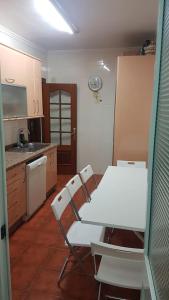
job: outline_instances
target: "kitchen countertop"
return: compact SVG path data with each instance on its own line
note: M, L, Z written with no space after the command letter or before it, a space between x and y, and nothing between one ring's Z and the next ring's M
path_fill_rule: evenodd
M9 150L5 152L6 158L6 170L7 170L21 163L27 162L28 161L34 158L35 158L40 155L53 148L57 147L57 144L51 144L42 149L38 150L34 152L10 152Z

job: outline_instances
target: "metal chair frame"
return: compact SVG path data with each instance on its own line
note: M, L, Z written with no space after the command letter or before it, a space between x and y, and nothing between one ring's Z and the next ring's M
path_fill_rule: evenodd
M84 186L86 192L91 202L92 199L91 194L88 189L87 187L87 183L90 178L92 178L95 188L96 189L98 185L97 181L95 177L95 175L91 166L92 165L88 165L80 171L80 176Z
M84 271L83 261L91 254L91 250L86 253L87 254L81 255L77 252L84 247L90 247L90 242L83 243L83 241L80 241L79 244L75 245L75 244L72 245L68 238L67 234L71 228L71 227L66 231L62 223L61 218L63 213L69 204L75 216L75 218L77 218L76 214L71 204L71 197L67 189L63 188L61 192L56 196L51 205L53 211L59 226L61 234L62 234L66 244L68 246L69 250L69 254L66 258L58 278L58 286L63 278L64 279L68 274L69 274L79 267L80 267L85 275L91 276L91 274L86 273L85 269ZM74 262L75 260L75 264L70 271L65 272L68 263L72 261L71 259L72 257ZM80 221L76 221L71 225L78 223L85 229L87 225L83 224L80 223ZM88 225L92 227L92 229L96 230L96 225L94 228L93 225ZM99 232L99 235L96 235L101 238L100 234L104 234Z

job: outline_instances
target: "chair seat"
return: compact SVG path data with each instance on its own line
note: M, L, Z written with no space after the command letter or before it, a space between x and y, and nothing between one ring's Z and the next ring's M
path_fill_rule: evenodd
M101 282L112 285L125 288L140 289L142 288L142 283L145 273L145 268L144 259L142 260L129 260L122 258L106 256L102 256L101 262L98 271L96 276L95 274L95 279Z
M101 226L86 224L84 224L79 221L75 221L71 226L67 234L67 237L69 241L72 246L78 246L89 247L91 246L91 242L94 242L103 241L104 238L105 228Z

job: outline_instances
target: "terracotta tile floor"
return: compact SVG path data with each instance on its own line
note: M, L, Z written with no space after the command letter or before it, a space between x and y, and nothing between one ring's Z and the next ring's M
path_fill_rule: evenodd
M11 276L12 274L12 288L13 300L93 300L97 299L98 284L94 281L93 276L87 276L81 273L78 270L65 278L62 282L60 289L57 284L57 280L60 269L68 252L63 240L51 209L50 204L55 194L59 192L66 183L72 176L58 176L57 191L45 203L45 204L31 219L20 227L10 238ZM140 243L131 232L119 231L115 230L113 236L113 244L141 247ZM104 286L103 289L103 293L106 292L115 296L124 297L134 300L139 299L139 292ZM88 272L92 272L93 270L92 260L90 257L85 263L85 267ZM72 218L70 211L67 211L66 216L66 222L68 223Z

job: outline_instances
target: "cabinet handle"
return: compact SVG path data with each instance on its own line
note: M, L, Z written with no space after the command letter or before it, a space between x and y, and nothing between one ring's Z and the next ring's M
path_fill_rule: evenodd
M8 83L14 83L15 81L15 79L9 78L5 78L5 81Z
M37 101L33 100L34 106L34 114L36 114L36 102Z
M39 100L37 100L37 113L39 113Z

